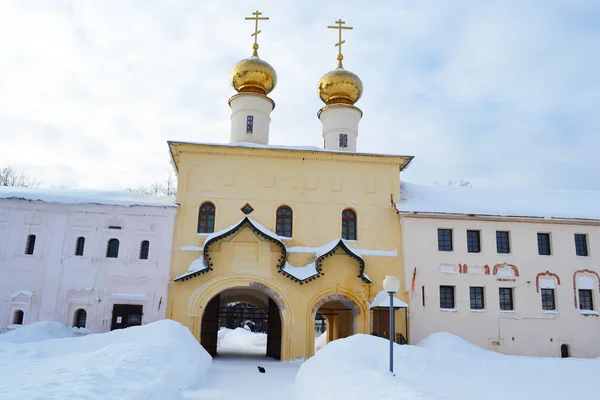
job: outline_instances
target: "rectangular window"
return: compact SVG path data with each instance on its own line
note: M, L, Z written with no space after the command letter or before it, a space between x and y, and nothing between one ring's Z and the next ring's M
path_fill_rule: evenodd
M541 289L541 291L542 309L548 311L552 311L556 309L555 306L555 298L554 289Z
M585 234L575 234L574 239L575 237L575 241L576 255L579 256L587 257L588 255L587 239L587 235Z
M425 307L425 286L422 286L422 306Z
M247 119L246 134L252 134L253 132L253 116L248 114Z
M580 310L593 310L593 297L592 290L590 289L580 289L578 290L579 294L579 300Z
M513 310L514 310L513 297L513 289L511 288L499 288L499 298L500 310L508 311Z
M26 245L25 254L28 255L33 255L34 253L35 243L36 239L36 235L28 235Z
M453 251L452 236L452 230L450 229L438 229L438 250L441 251Z
M537 234L538 244L538 254L541 255L551 255L550 238L550 234L548 233L539 233Z
M347 148L348 146L348 141L347 134L340 134L339 137L339 147L342 148Z
M441 285L440 288L440 309L454 309L455 307L454 290L454 286L445 286Z
M478 253L481 251L480 240L480 231L474 230L467 230L467 238L468 252L471 253Z
M481 310L485 308L484 305L484 288L482 287L470 287L470 306L471 310Z
M85 242L85 238L83 237L79 237L76 242L76 246L75 253L76 256L83 256L84 252Z
M507 231L496 231L497 253L502 254L509 254L510 252L510 245L509 232Z

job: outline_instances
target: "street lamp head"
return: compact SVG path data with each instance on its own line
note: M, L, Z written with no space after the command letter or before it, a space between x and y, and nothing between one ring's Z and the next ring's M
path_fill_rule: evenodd
M393 276L386 276L386 277L383 282L383 287L385 291L389 293L393 293L397 292L400 288L400 281L397 277Z

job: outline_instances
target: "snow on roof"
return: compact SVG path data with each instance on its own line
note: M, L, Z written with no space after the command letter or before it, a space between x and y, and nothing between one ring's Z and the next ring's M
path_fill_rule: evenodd
M370 306L371 309L376 308L389 308L390 300L389 293L383 290L378 292ZM408 304L400 300L394 296L393 304L394 308L409 308Z
M127 191L109 190L75 189L28 188L4 186L0 186L0 199L11 199L33 201L41 201L49 203L72 204L94 204L109 205L132 206L178 207L171 198L157 197Z
M426 213L453 214L540 218L555 219L573 219L600 220L600 191L582 190L507 189L491 188L457 187L415 184L402 181L401 189L401 201L395 205L400 213Z
M203 256L202 256L192 261L192 262L189 267L187 272L184 273L177 276L176 276L175 280L183 279L184 278L188 276L192 275L201 271L208 270L208 266L205 261Z

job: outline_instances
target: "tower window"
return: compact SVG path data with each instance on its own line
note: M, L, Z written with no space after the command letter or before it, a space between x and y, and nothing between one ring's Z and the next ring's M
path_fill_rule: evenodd
M16 325L22 325L23 323L24 316L24 312L21 310L16 310L13 315L13 324Z
M276 220L276 234L283 237L292 237L292 209L286 206L282 206L277 209Z
M83 256L84 253L85 239L84 237L78 237L76 244L75 255L78 256Z
M113 238L108 241L106 253L106 257L109 258L118 258L119 246L119 240L115 238Z
M25 254L28 255L33 255L34 253L35 243L36 239L36 235L28 235L26 245Z
M342 238L348 240L357 240L357 222L356 213L350 209L345 209L342 214Z
M347 134L340 134L339 137L339 147L342 148L347 148L348 146L348 139Z
M247 119L246 134L252 134L253 132L253 116L248 114Z
M73 326L73 327L78 328L85 328L86 325L87 313L84 309L77 309L74 315Z
M216 208L212 203L208 202L202 204L200 208L198 222L198 233L214 233L215 215Z
M149 259L148 258L149 252L149 242L148 240L144 240L143 242L142 240L140 247L140 251L139 258L145 260Z

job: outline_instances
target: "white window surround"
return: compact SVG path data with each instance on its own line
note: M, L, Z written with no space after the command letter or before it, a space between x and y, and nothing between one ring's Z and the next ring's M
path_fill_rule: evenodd
M440 308L440 311L447 312L457 312L457 309L455 308Z

